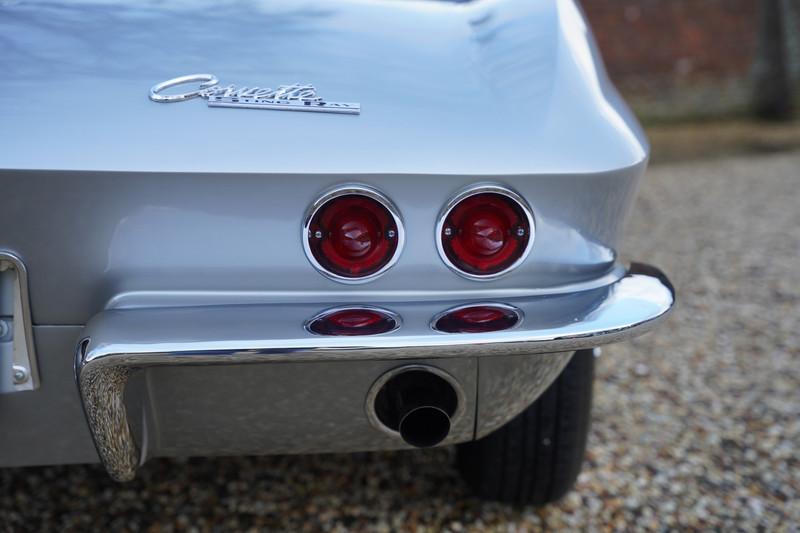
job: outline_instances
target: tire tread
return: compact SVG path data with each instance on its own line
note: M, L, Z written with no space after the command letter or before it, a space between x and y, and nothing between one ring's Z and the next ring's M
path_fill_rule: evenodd
M458 445L458 465L465 479L479 496L485 499L509 503L542 505L558 500L568 492L578 476L584 457L590 421L594 358L591 350L577 351L562 372L545 392L530 406L504 426L480 440Z

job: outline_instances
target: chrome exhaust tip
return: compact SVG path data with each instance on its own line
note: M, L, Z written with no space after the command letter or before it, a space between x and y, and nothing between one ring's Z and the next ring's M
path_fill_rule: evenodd
M393 370L383 375L373 386L367 398L367 412L371 422L374 426L384 432L401 439L410 446L421 448L436 446L448 437L454 421L461 413L465 402L463 392L457 381L447 373L437 368L424 365L408 365Z

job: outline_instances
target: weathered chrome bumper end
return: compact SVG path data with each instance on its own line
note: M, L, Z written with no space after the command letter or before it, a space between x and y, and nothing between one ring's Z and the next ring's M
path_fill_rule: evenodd
M321 307L308 304L251 305L107 310L92 318L77 349L76 376L86 416L99 456L112 478L122 481L131 479L147 454L136 442L123 398L128 380L137 370L160 366L268 364L282 362L384 361L417 360L427 361L472 359L480 361L511 356L532 357L545 362L550 354L570 352L626 339L649 330L668 314L674 303L674 289L661 271L645 265L632 263L626 275L608 287L564 295L516 298L505 300L522 311L525 319L514 329L500 332L445 334L430 328L431 319L443 310L463 302L386 302L385 306L402 317L402 327L387 334L367 337L330 337L313 335L303 328L304 321L319 312ZM554 357L549 377L526 392L525 402L533 401L568 359ZM476 401L471 401L473 424L460 435L460 441L481 436L476 418L491 416L478 411ZM513 383L502 387L508 399L514 396ZM468 393L474 396L481 393L473 382Z

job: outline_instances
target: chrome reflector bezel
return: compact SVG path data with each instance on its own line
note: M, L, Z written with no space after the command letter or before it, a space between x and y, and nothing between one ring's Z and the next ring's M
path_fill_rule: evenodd
M346 284L357 284L369 282L379 277L396 264L402 252L405 242L405 228L398 209L388 197L370 186L359 184L348 184L338 186L324 194L308 208L304 221L301 237L306 257L315 269L329 279ZM392 217L397 228L397 245L394 253L388 262L378 271L363 277L347 277L333 272L327 269L315 258L309 242L311 222L319 210L331 200L346 195L360 195L376 201L386 208Z
M529 255L535 239L536 233L535 217L530 206L521 195L506 187L493 184L477 184L464 189L448 201L440 213L435 229L435 241L440 258L449 268L464 278L477 281L491 281L507 275L521 265ZM441 237L445 221L452 210L462 201L472 196L485 193L491 193L503 195L515 202L525 214L530 228L530 233L527 245L518 259L511 265L499 272L485 275L479 275L467 272L459 268L447 257Z
M385 315L392 319L394 323L394 327L387 331L375 334L355 335L358 336L366 336L373 337L383 335L387 335L399 329L402 325L402 319L399 314L385 308L367 305L344 305L326 309L306 320L303 326L306 332L312 335L319 336L331 336L321 334L316 332L311 329L311 324L318 320L322 319L335 313L343 311L357 311L361 310L377 312Z
M468 334L470 333L453 333L441 330L436 327L437 322L446 315L468 308L477 307L494 307L503 309L509 311L515 315L517 319L516 323L511 327L496 331L510 331L518 328L522 325L525 316L523 311L517 307L509 304L490 301L481 301L460 305L449 308L436 314L431 320L429 324L431 330L447 335Z

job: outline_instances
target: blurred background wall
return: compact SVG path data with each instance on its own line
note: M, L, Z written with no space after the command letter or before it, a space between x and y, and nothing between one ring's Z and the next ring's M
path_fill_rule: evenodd
M581 0L593 29L612 79L645 122L749 115L781 120L791 118L800 101L800 0Z

